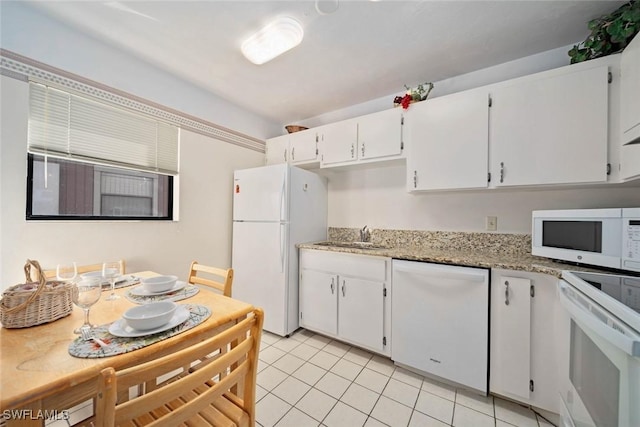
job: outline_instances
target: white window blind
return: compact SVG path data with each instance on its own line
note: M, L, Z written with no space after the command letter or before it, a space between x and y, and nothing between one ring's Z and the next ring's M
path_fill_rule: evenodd
M28 150L31 153L74 159L92 163L124 167L139 170L174 175L178 174L179 129L175 126L170 125L148 117L36 83L31 82L30 87L30 100Z

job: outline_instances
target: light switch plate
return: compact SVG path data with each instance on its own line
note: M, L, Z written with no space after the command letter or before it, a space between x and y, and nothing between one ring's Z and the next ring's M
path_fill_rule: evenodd
M496 231L497 229L497 216L487 216L486 219L485 223L485 227L487 231Z

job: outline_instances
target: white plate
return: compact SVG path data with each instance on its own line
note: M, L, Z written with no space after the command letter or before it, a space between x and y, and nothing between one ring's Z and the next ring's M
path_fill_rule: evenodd
M123 318L119 319L111 324L109 331L112 335L120 337L137 337L149 335L165 331L179 325L184 322L189 318L190 314L189 310L185 306L179 305L176 310L174 315L168 323L157 328L146 330L138 330L131 328Z
M136 296L154 296L161 295L177 291L182 289L186 287L187 283L182 281L176 281L173 287L168 290L159 292L151 292L145 289L143 285L137 286L131 289L130 294Z

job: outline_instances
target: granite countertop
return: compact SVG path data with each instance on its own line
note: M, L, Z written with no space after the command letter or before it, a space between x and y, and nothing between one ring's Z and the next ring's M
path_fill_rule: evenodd
M363 255L388 257L398 259L449 264L474 267L494 268L548 274L560 278L562 270L588 270L582 268L552 261L548 259L527 254L493 253L473 251L468 251L457 249L442 249L411 247L393 247L378 249L367 248L367 249L320 245L312 243L298 244L299 248L349 253Z
M329 227L328 232L328 241L297 244L298 248L387 257L406 260L447 264L474 267L501 269L546 274L560 278L563 270L603 272L597 269L577 266L553 261L547 258L531 255L531 236L526 234L490 233L445 231L402 230L376 229L370 230L370 242L375 248L359 248L339 246L331 246L332 242L338 245L348 242L359 242L360 229Z

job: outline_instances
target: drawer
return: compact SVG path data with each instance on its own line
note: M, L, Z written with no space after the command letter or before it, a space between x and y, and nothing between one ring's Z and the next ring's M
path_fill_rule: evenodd
M349 277L356 277L381 282L385 282L388 276L390 263L390 258L376 256L360 255L318 250L302 249L300 252L300 269L309 269L328 272Z

